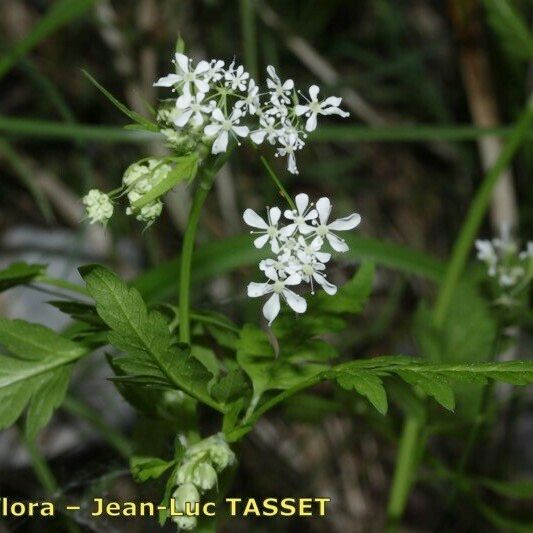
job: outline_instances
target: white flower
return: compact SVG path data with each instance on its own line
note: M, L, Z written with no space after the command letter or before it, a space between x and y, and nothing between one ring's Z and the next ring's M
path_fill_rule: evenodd
M108 195L97 189L92 189L82 200L82 201L86 208L87 215L91 224L98 222L104 224L106 224L113 214L113 205Z
M499 284L503 287L510 287L516 285L525 274L525 270L519 266L512 267L501 267L499 274Z
M528 241L526 249L519 254L519 258L522 260L531 259L533 259L533 241Z
M250 79L245 97L237 102L235 105L236 108L241 110L244 113L255 114L260 106L260 102L258 94L259 88L255 83L254 79Z
M331 258L331 254L326 252L321 251L324 242L322 238L317 236L310 242L305 241L304 236L298 236L298 254L303 253L310 260L315 260L321 263L327 263Z
M257 283L253 282L248 285L248 296L253 297L258 297L272 293L272 295L263 306L263 314L270 326L279 313L280 309L280 295L294 311L298 313L304 313L307 308L306 300L286 287L301 284L301 276L298 274L293 274L282 280L275 269L266 269L265 274L272 283Z
M225 71L224 70L224 61L220 60L213 59L209 64L209 68L206 72L206 80L213 82L220 81L224 76Z
M255 211L249 208L244 211L243 218L244 222L250 226L258 229L261 231L251 231L251 233L259 234L262 235L254 240L254 244L257 248L261 248L269 241L274 252L277 253L280 247L279 243L280 233L277 226L281 216L281 210L277 207L267 208L267 220L265 220L258 215Z
M281 146L277 148L276 156L287 156L287 168L290 173L295 174L299 173L296 163L295 151L299 150L303 146L303 142L294 133L290 133L278 137L278 141Z
M276 119L272 116L265 115L260 117L260 128L250 133L250 139L256 144L261 144L266 137L269 143L273 145L275 142L281 131L276 128Z
M193 126L197 127L203 124L204 120L204 115L210 114L213 109L211 105L201 105L206 95L200 92L195 95L183 95L178 98L176 102L176 106L182 112L173 121L176 126L181 128L190 122ZM214 101L210 103L214 105Z
M314 293L313 280L323 287L326 293L333 296L337 291L337 287L329 282L321 272L327 269L325 265L313 259L313 257L306 254L302 251L298 251L297 255L300 262L298 270L304 281L311 284L311 291L313 295Z
M297 116L304 115L308 117L305 127L307 131L314 131L316 128L318 115L330 115L335 114L345 118L349 116L349 114L338 107L342 100L341 98L332 96L327 98L321 102L318 99L319 87L316 85L312 85L309 89L310 100L303 95L302 96L309 102L305 105L297 105L295 108L295 112Z
M316 206L319 218L319 223L315 231L316 235L322 238L326 238L333 249L339 252L346 252L349 248L344 240L337 236L333 231L342 231L354 229L360 223L361 219L360 215L355 213L343 218L333 221L328 224L328 220L330 215L332 206L330 200L326 197L322 197L317 201Z
M226 117L219 108L215 108L211 116L212 122L204 128L204 133L210 137L216 136L212 146L212 153L215 154L225 152L227 148L230 132L234 137L239 145L240 143L236 136L245 137L249 134L249 128L245 126L239 126L240 119L242 116L241 110L234 109L229 117Z
M491 241L487 240L476 240L475 245L477 249L477 258L481 261L486 263L489 268L488 272L490 276L494 276L496 273L496 265L498 261L498 257Z
M276 72L275 68L270 65L266 69L269 77L267 79L267 86L270 91L271 101L277 106L281 104L290 104L290 96L294 86L293 80L289 79L282 84L280 79Z
M308 195L304 193L300 193L295 197L296 209L294 210L286 210L284 213L284 217L294 222L286 227L286 231L292 234L297 228L300 233L307 235L314 231L314 227L308 224L308 222L318 218L318 212L313 208L313 204L309 205L309 199Z
M234 62L232 63L226 72L224 77L227 86L231 88L234 92L235 90L246 91L247 82L250 77L249 73L245 71L242 65L235 67Z
M180 53L176 53L174 61L177 72L176 74L170 74L158 80L154 85L161 87L166 87L179 86L182 90L184 94L191 94L191 87L194 86L199 91L205 93L209 91L209 85L205 79L206 75L210 69L210 64L206 61L200 61L194 70L191 70L192 60L185 55Z

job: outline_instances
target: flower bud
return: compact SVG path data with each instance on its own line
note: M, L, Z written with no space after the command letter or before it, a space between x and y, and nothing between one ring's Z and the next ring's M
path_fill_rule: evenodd
M209 490L215 486L217 482L217 474L214 468L207 462L202 462L197 465L192 474L192 482L199 488L203 490Z
M181 485L187 483L194 483L193 478L194 471L196 467L196 461L187 461L180 466L176 473L176 484Z
M108 195L97 189L93 189L83 198L82 202L86 207L86 211L91 223L99 222L103 224L106 224L113 214L113 205Z
M186 511L186 505L188 502L191 506L196 503L200 502L200 495L197 489L194 484L190 483L184 483L178 487L174 493L175 505L176 510L182 512Z

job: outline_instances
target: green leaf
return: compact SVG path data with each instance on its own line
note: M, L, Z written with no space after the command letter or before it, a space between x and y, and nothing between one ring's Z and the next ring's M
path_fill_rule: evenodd
M224 404L231 402L239 398L249 394L249 386L243 374L240 370L233 370L223 377L211 387L211 394L216 400Z
M141 208L147 204L160 197L169 191L180 181L191 180L195 177L198 167L198 155L193 154L180 157L174 159L175 164L167 176L148 192L132 204L134 208Z
M69 376L73 363L87 353L87 349L59 335L43 326L22 321L0 318L0 343L17 357L0 355L0 429L8 427L18 419L24 409L28 407L26 426L28 438L33 439L39 430L47 424L51 417L54 409L62 402L68 385Z
M517 481L501 481L484 478L480 478L476 481L486 488L502 496L512 499L533 499L533 480L530 479Z
M15 44L12 50L3 55L0 61L0 79L15 65L19 58L25 55L39 43L51 34L88 10L98 0L59 0L54 2L46 13L25 37Z
M148 481L150 479L157 479L165 472L175 464L175 461L165 461L162 459L154 457L134 456L130 459L130 468L134 477L137 481L144 482Z
M386 414L388 408L387 395L381 379L374 373L367 371L351 372L347 371L336 375L336 382L342 387L347 390L354 390L358 393L367 398L372 405L382 414Z
M311 304L311 308L326 312L337 314L356 314L361 312L371 293L375 271L375 267L373 261L368 261L363 263L355 275L350 281L340 288L334 296L330 296L322 292L318 294Z
M92 265L80 269L81 274L87 284L87 289L96 302L96 310L104 322L110 327L109 340L115 347L127 354L115 361L132 380L147 384L154 382L161 385L165 383L169 386L180 389L189 395L217 410L221 410L221 406L211 398L208 392L208 385L212 376L202 364L190 354L190 348L186 345L175 345L164 317L156 311L149 312L137 289L131 289L115 274L102 266Z
M477 502L477 507L486 519L492 524L498 528L498 531L517 533L530 533L533 529L533 521L520 520L513 512L513 516L508 516L500 511L486 505L481 502Z
M148 131L155 132L159 132L159 127L154 123L150 121L135 111L131 110L117 99L101 85L86 71L82 69L83 74L97 87L99 91L103 94L125 115Z
M30 283L35 280L35 278L44 273L46 266L38 264L31 264L20 262L12 264L8 267L0 271L0 292L19 285L25 285Z

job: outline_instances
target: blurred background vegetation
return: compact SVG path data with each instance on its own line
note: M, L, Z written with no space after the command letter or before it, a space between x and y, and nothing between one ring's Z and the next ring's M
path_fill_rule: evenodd
M153 269L139 281L152 301L174 294L173 259L179 249L191 195L185 186L167 196L165 215L147 231L119 212L107 229L86 226L79 198L91 188L115 189L128 165L144 156L166 153L160 139L121 128L126 119L82 75L83 68L120 99L141 114L158 100L153 81L168 72L177 35L182 35L193 58L241 59L252 75L260 79L269 63L303 88L317 81L325 93L342 95L351 119L320 126L299 158L300 176L291 176L277 160L271 161L289 192L331 196L339 213L357 211L363 217L351 260L335 268L334 277L341 283L352 275L360 258L376 258L380 266L370 306L340 339L346 353L360 356L415 352L411 327L419 299L430 297L477 184L498 155L533 86L531 22L533 7L531 0L266 0L1 0L0 11L0 267L17 260L48 263L54 275L79 283L75 267L88 262L106 262L130 280ZM260 424L242 447L241 463L232 493L254 497L313 495L332 497L329 516L321 520L229 521L222 531L382 531L401 418L393 406L391 418L373 414L361 400L324 390L316 397L300 396ZM129 479L123 458L101 435L132 431L132 413L105 379L108 371L99 357L90 359L75 378L69 401L39 441L57 478L58 488L44 480L44 487L70 499L104 493L128 499L139 497L139 488ZM198 243L201 248L194 305L219 311L239 321L255 316L257 308L245 298L244 284L255 275L241 219L243 208L283 203L252 148L241 152L221 174L202 220ZM505 419L491 419L481 439L472 470L509 478L533 474L531 392L520 391ZM529 139L496 190L483 236L496 235L503 224L513 225L523 241L533 239L533 153ZM0 495L28 499L44 494L30 462L40 462L37 450L26 450L15 430L0 433ZM436 523L446 524L443 502L451 483L438 468L426 471L411 498L406 519L408 531L433 531ZM63 316L45 303L57 295L21 289L1 294L1 314L66 327ZM527 504L520 498L509 503L504 516L473 505L454 505L454 532L512 528L506 516L527 511ZM429 442L432 455L454 464L460 454L471 419L453 423L444 415L434 433L445 433ZM94 531L156 531L156 523L88 522L82 526ZM57 526L29 521L0 522L0 530L56 530ZM80 411L90 421L92 408L106 415L106 428L74 421ZM500 502L501 492L483 487L489 501ZM340 404L351 411L351 417L336 415ZM520 349L532 347L526 332ZM406 247L418 251L418 255L405 254ZM377 239L393 244L384 248Z

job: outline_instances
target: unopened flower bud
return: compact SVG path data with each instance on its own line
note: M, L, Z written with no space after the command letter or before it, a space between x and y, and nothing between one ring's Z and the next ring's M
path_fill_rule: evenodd
M108 195L97 189L92 189L83 199L82 201L86 208L86 211L91 224L98 222L106 224L113 214L113 205Z
M177 488L173 495L175 502L175 507L177 511L184 512L186 511L186 504L189 503L189 507L193 508L191 507L196 503L200 502L200 495L198 490L194 484L190 483L184 483Z
M176 516L172 518L178 526L179 530L183 530L187 531L195 529L197 525L197 518L194 516Z
M215 486L217 482L217 474L214 468L207 462L199 463L193 471L192 480L195 485L199 488L203 490L209 490Z

